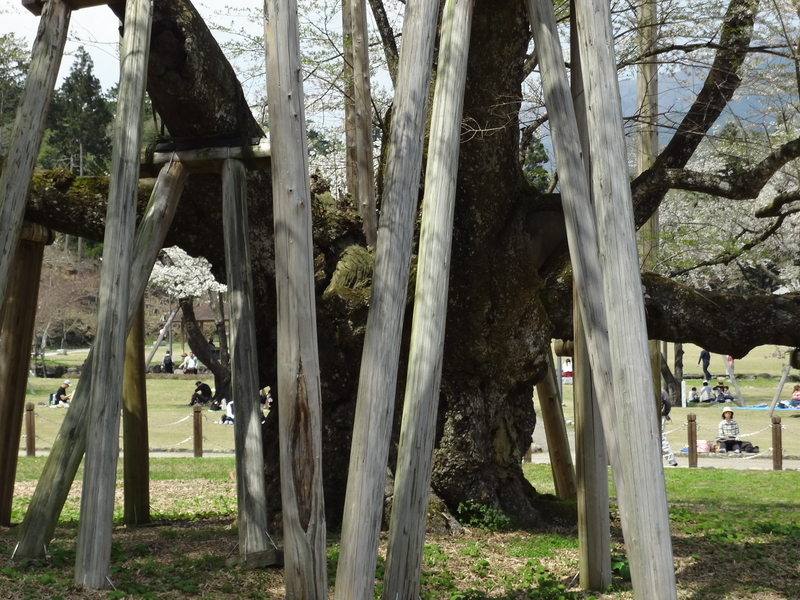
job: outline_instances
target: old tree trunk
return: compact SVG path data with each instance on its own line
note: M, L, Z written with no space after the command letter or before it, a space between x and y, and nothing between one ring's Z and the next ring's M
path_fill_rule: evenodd
M558 196L534 194L523 181L518 158L518 113L528 32L524 3L517 0L476 0L464 112L465 121L475 128L462 144L455 219L448 319L432 488L453 508L466 499L500 509L527 525L539 522L535 492L522 476L520 460L536 424L531 398L533 386L546 372L545 352L552 337L571 338L572 282L567 270L566 237ZM327 519L335 525L341 518L364 324L366 320L371 265L355 209L339 203L312 182L314 199L319 350L323 388L323 449ZM147 89L160 116L173 137L223 136L244 139L262 135L228 62L188 0L156 0ZM647 277L647 312L651 336L663 340L701 343L713 351L741 356L758 343L800 344L800 299L712 297L659 278ZM261 385L276 384L275 286L273 258L271 188L269 172L248 172L248 206L254 294ZM25 218L69 234L102 240L107 180L77 179L60 171L36 175ZM167 243L206 257L224 282L220 176L194 173L189 179ZM271 512L280 506L276 412L272 412L265 426L267 477ZM665 178L643 176L636 198L638 219L657 206L665 189L655 184ZM685 157L656 164L656 168L681 168ZM146 180L140 187L140 213L150 195ZM763 315L757 327L752 325L753 315ZM401 364L399 388L406 372Z

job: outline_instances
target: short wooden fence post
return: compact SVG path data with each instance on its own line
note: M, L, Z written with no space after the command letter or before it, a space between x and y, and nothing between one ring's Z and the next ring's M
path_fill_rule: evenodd
M26 446L27 456L35 456L35 419L34 410L35 406L31 401L26 404L25 420L26 426Z
M193 408L193 429L194 451L194 457L199 458L203 457L202 420L202 408L199 404L195 404Z
M782 470L782 434L781 417L777 416L772 416L772 436L773 458L773 470Z
M689 468L696 468L698 465L697 442L697 430L696 415L690 412L687 416L689 463Z

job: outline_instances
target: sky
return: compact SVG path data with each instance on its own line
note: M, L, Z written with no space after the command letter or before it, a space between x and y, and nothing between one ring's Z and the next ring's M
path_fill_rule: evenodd
M70 20L69 35L59 73L59 77L56 87L60 87L61 81L69 74L73 61L70 55L82 44L94 60L95 74L100 80L103 90L107 90L117 83L119 75L118 49L119 37L118 30L119 20L107 6L98 6L73 11ZM40 19L23 7L21 0L0 0L0 35L11 32L26 39L30 50L38 28ZM195 5L202 16L208 20L214 11L207 2L195 2ZM236 0L237 8L252 6L257 7L262 6L263 0ZM220 9L223 2L216 2L215 6Z

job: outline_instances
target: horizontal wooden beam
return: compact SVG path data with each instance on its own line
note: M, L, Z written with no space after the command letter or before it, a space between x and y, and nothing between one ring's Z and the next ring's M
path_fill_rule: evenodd
M40 243L46 245L52 244L55 239L55 233L52 229L36 223L32 223L24 220L21 235L21 240Z
M78 9L104 5L112 5L119 4L124 5L124 0L122 3L118 0L64 0L65 2L73 11ZM23 7L27 9L36 16L40 16L42 12L44 5L47 0L22 0Z
M220 147L205 147L164 151L146 152L141 161L140 170L140 178L155 177L162 166L171 162L180 162L193 172L219 172L223 161L229 158L243 161L248 169L265 169L270 167L271 150L269 138L259 138L252 146Z

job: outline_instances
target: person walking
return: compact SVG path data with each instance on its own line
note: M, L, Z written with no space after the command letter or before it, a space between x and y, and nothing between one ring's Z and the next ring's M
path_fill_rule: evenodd
M172 357L170 351L166 351L166 353L162 361L162 372L172 374L174 365Z
M712 377L709 371L710 360L711 356L709 352L705 349L702 349L700 353L699 359L697 364L699 365L702 363L703 374L706 381L711 381Z

